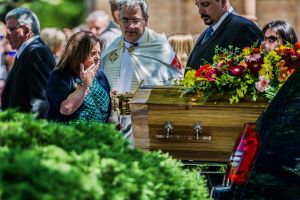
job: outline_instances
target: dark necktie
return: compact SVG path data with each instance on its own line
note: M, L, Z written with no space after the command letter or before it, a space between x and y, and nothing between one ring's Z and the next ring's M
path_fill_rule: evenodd
M138 43L137 42L129 44L132 46L130 47L134 46L134 47L138 46Z
M209 38L212 34L214 31L212 27L209 27L205 32L205 34L201 43L201 44L204 43L208 38L209 40Z

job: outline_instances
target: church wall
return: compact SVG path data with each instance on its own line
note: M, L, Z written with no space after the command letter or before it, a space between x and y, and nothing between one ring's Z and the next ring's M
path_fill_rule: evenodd
M149 10L149 22L148 26L158 32L163 32L168 35L175 32L189 32L193 34L197 35L203 31L206 27L203 23L199 15L198 10L194 3L194 0L148 0ZM261 29L267 22L278 19L285 20L292 24L295 29L299 39L300 35L300 0L256 0L256 10L257 24ZM244 8L242 0L230 0L232 6L242 15L245 13ZM108 0L96 0L96 8L105 10L110 13L108 2Z

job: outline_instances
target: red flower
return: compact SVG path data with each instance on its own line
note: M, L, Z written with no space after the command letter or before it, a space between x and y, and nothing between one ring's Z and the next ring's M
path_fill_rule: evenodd
M300 42L296 42L298 43L295 43L295 48L296 50L300 50Z
M294 73L296 69L294 68L290 69L288 71L289 74L293 74Z
M217 69L215 68L210 70L206 73L206 74L205 78L210 82L212 83L215 82L215 78L220 76L221 72Z
M234 65L235 60L232 58L232 59L228 61L228 64L229 66Z
M195 75L196 79L198 77L205 77L206 73L211 70L211 68L210 64L206 64L202 66L200 66Z
M282 60L286 61L285 62L285 65L289 67L287 68L293 68L299 65L300 61L299 60L299 56L294 49L287 47L289 48L281 48L279 47L276 51L280 56L281 54Z
M296 55L296 54L294 55L283 55L282 58L285 62L286 66L288 66L288 68L294 68L298 66L299 66L300 62L300 55Z
M247 67L251 72L252 74L257 75L260 69L261 69L261 65L263 64L263 58L260 54L256 53L258 54L253 54L246 57L245 61L247 65Z
M239 65L231 65L233 66L229 66L229 71L233 74L231 75L237 76L241 76L243 73L245 69L243 66Z

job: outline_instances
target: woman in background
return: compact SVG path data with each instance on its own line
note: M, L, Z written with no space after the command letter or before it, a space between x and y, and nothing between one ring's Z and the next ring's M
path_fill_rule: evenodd
M53 27L49 27L41 30L41 38L46 42L54 56L56 60L63 55L65 47L66 42L67 40L66 36L63 31L57 28Z
M189 33L175 33L168 36L168 40L171 46L174 50L180 62L183 67L186 67L187 60L193 48L194 44L193 36Z
M65 50L65 52L59 60L56 69L51 74L49 78L46 90L47 96L50 106L48 114L48 119L54 121L65 122L82 120L102 122L103 123L107 122L111 111L110 86L103 72L98 69L100 61L100 56L103 46L102 41L91 32L81 31L72 35L67 44Z
M293 28L288 22L280 20L276 20L278 21L272 21L265 25L262 31L264 35L264 41L262 44L262 48L264 48L268 51L270 51L281 45L284 45L288 43L294 44L298 41L297 38L296 34Z

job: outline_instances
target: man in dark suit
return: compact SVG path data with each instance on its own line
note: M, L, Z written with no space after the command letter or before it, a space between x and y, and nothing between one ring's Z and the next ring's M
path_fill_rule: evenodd
M13 49L17 50L16 59L12 70L7 78L2 97L2 109L15 108L22 112L32 112L36 113L37 117L44 117L47 108L45 90L49 74L55 65L55 60L47 45L39 38L40 27L38 19L34 13L30 10L25 8L16 8L8 13L5 18L7 30L7 38Z
M230 45L235 47L242 48L253 45L257 40L259 43L263 41L263 35L259 28L251 21L245 18L240 16L229 10L230 5L228 0L195 0L195 3L199 9L199 13L201 17L205 24L209 26L201 35L197 41L193 50L187 62L187 66L193 69L198 69L202 65L206 63L212 63L213 58L215 51L216 46L226 48L228 48Z

